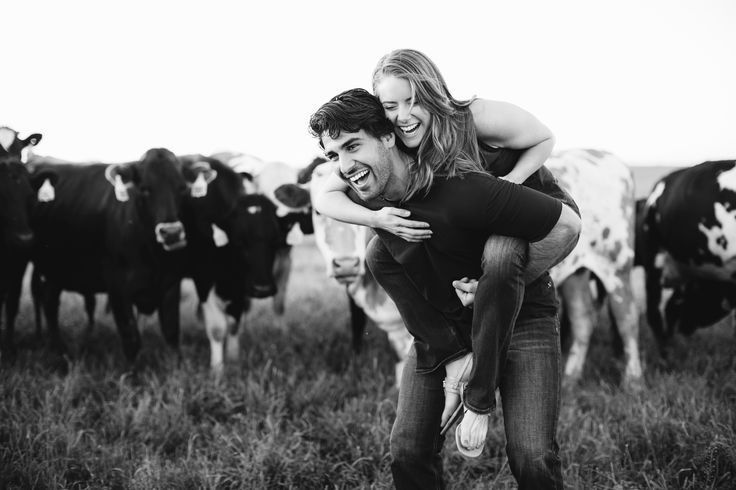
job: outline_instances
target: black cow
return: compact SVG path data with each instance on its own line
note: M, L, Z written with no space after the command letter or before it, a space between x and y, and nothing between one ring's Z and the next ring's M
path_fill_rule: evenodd
M228 152L221 152L211 156L224 162L240 174L243 179L243 183L248 193L259 193L268 197L276 207L276 214L281 230L280 244L277 248L273 271L277 286L277 291L273 299L273 309L281 323L285 309L286 292L291 270L291 249L293 245L299 243L304 234L312 234L314 230L311 218L311 203L308 191L298 184L301 174L297 168L281 162L267 162L247 154Z
M647 320L662 348L677 330L688 335L700 327L709 326L728 315L736 305L736 160L706 162L693 167L676 170L658 181L644 204L639 207L640 213L637 222L637 263L644 266L646 274ZM665 319L663 323L660 307L663 288L672 288L673 292L664 305Z
M15 318L17 314L23 274L27 265L30 248L33 238L30 223L30 214L35 201L36 189L32 187L28 170L21 160L22 153L25 148L37 144L41 138L41 134L34 134L25 139L20 139L17 132L7 127L0 127L0 311L5 308L5 334L1 344L2 352L11 353L15 350L13 336Z
M126 358L133 360L139 351L141 344L133 307L146 314L158 310L164 336L171 345L178 345L178 301L179 277L164 265L169 254L186 246L186 235L181 219L182 206L188 187L181 173L180 163L174 154L165 149L151 149L138 161L118 165L96 164L59 164L36 162L32 177L35 182L41 181L39 195L47 188L44 199L40 197L31 222L37 239L32 252L34 265L44 279L43 304L52 343L63 348L58 329L59 296L62 290L76 291L88 295L98 292L107 292ZM53 175L55 182L49 182L48 175Z

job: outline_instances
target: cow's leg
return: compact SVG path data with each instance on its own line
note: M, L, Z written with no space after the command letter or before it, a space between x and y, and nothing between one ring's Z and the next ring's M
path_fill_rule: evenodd
M352 337L352 344L353 352L356 354L360 353L362 346L362 341L366 326L367 317L364 310L359 306L357 304L352 296L348 292L348 298L350 310L350 318Z
M44 299L43 286L44 280L34 264L30 287L31 296L34 310L35 327L36 337L39 342L42 339L43 319L42 311Z
M60 296L62 291L61 287L54 283L53 281L47 280L43 287L43 308L48 330L48 337L49 345L55 350L62 352L66 352L66 347L61 338L59 327L58 312L59 314Z
M661 270L655 267L651 267L646 270L646 290L647 320L654 334L659 346L660 354L664 355L666 346L668 339L664 329L662 316L660 310L660 305L662 297Z
M179 353L180 335L180 309L181 287L179 280L175 280L164 289L161 304L158 311L159 320L162 334L168 345Z
M27 260L19 260L16 264L12 264L9 271L9 282L5 299L4 297L6 339L5 344L6 350L11 353L15 353L14 328L19 306L23 278L27 264ZM0 302L1 307L4 302Z
M121 338L122 348L126 357L129 362L133 362L140 351L142 344L141 339L133 309L131 302L122 294L116 291L111 290L109 294L109 300L118 331Z
M240 361L240 341L239 328L242 315L238 315L237 317L226 315L227 325L227 330L228 334L226 344L226 358L228 362L234 365L238 365Z
M609 294L609 307L611 314L621 338L626 361L626 367L623 381L626 386L637 387L643 377L638 345L639 331L638 311L631 288L631 277L629 272L618 275L621 285Z
M277 289L276 293L273 297L273 311L280 317L284 315L285 309L286 292L289 278L291 271L291 246L285 246L277 249L274 262L273 270L273 274Z
M576 382L581 378L590 340L594 326L593 321L594 308L589 284L591 272L587 269L581 269L566 279L561 286L561 295L568 318L573 339L568 355L564 371L566 382Z
M97 302L96 303L96 298L94 293L83 293L85 308L86 312L88 321L87 326L87 331L86 333L89 338L94 328L95 322L95 314Z
M207 335L210 342L211 361L210 366L217 379L221 377L224 365L223 363L224 345L228 324L226 315L224 302L217 295L213 287L208 294L206 301L201 304L201 311L204 319Z

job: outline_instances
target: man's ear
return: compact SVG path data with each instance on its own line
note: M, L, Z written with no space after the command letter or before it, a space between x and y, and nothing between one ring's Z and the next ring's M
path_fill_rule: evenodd
M391 132L386 134L380 137L380 139L384 145L385 149L390 149L394 147L396 145L395 134L393 131Z

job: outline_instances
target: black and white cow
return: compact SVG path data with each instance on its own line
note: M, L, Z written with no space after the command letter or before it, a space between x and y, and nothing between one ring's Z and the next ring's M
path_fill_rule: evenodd
M111 308L122 342L123 351L130 361L136 357L141 345L134 309L149 315L157 310L164 335L172 347L178 344L178 303L175 296L181 278L164 266L167 255L186 246L186 235L181 218L183 201L189 190L180 170L180 163L174 154L165 149L151 149L138 161L118 165L98 164L63 164L35 162L32 179L39 183L38 204L33 214L32 224L36 239L33 250L34 267L44 279L43 306L52 344L63 349L58 326L59 297L62 290L76 291L87 295L107 291Z
M311 220L311 203L308 190L299 187L299 168L280 162L269 162L247 154L231 152L221 152L211 156L226 163L242 176L247 193L259 193L268 197L276 207L276 214L281 230L281 236L274 264L274 274L277 290L273 298L273 309L282 323L284 314L288 282L291 272L291 247L303 241L303 234L313 234L313 226Z
M710 326L728 315L736 306L736 160L705 162L695 166L674 171L656 183L642 208L637 225L637 259L644 267L646 275L647 319L661 347L678 331L689 335L700 327ZM660 310L663 288L672 289L672 295L664 302L664 323Z
M624 381L626 385L637 384L643 378L638 346L639 323L637 306L634 300L631 278L634 255L635 198L633 176L627 165L611 153L595 150L569 150L554 153L545 164L553 173L561 185L576 201L582 214L582 232L577 246L566 259L550 271L560 293L564 313L569 321L573 340L567 359L564 372L568 381L578 380L581 376L591 337L597 318L594 298L591 289L591 276L595 277L607 294L609 316L620 334L626 358Z
M413 340L405 325L395 304L377 282L365 265L365 256L367 243L375 234L370 228L338 221L313 211L315 241L325 261L328 276L334 278L338 283L345 285L350 307L350 314L354 351L359 352L367 317L386 333L398 359L395 367L396 385L400 382L404 364ZM328 162L313 167L311 178L311 193L317 191L330 173L334 171L335 164Z
M32 186L29 173L22 159L23 150L38 143L41 138L41 134L34 134L25 139L20 139L17 132L7 127L0 127L0 312L5 309L5 332L0 346L4 352L11 353L14 349L13 331L18 308L22 278L28 262L33 236L30 224L30 217L35 200L35 190Z
M188 182L192 182L192 195L185 200L183 218L188 240L187 246L177 257L182 275L193 279L200 302L200 306L211 348L211 367L217 376L222 373L225 356L229 362L237 362L240 354L239 325L243 315L249 307L250 298L260 298L275 295L276 289L273 273L275 255L281 236L274 204L265 195L245 193L240 176L227 165L216 159L199 155L180 156L183 175Z

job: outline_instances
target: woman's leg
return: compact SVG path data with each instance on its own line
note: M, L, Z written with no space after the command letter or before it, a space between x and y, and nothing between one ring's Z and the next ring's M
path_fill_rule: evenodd
M390 449L392 457L391 470L395 485L398 490L409 489L437 489L444 488L442 477L442 462L440 454L445 438L440 435L440 416L444 399L442 380L444 376L444 369L426 374L416 374L416 351L412 348L407 359L400 386L397 413L390 437Z
M544 239L529 244L528 260L524 274L524 283L528 285L539 277L545 272L568 256L577 244L581 230L581 219L568 205L563 204L561 214L556 225ZM488 259L484 253L484 260Z
M553 311L546 316L520 319L516 324L510 343L500 385L509 462L510 467L521 489L563 489L561 467L556 435L560 404L561 358L559 336L559 322ZM530 287L536 289L526 294L537 295L536 288L551 290L538 293L554 295L554 287L551 280L542 280Z
M507 348L524 296L523 276L527 259L527 242L516 238L501 236L492 236L486 242L482 264L483 272L478 282L474 303L472 333L473 367L464 395L465 406L478 414L487 414L493 410L495 403L495 391L504 362Z

